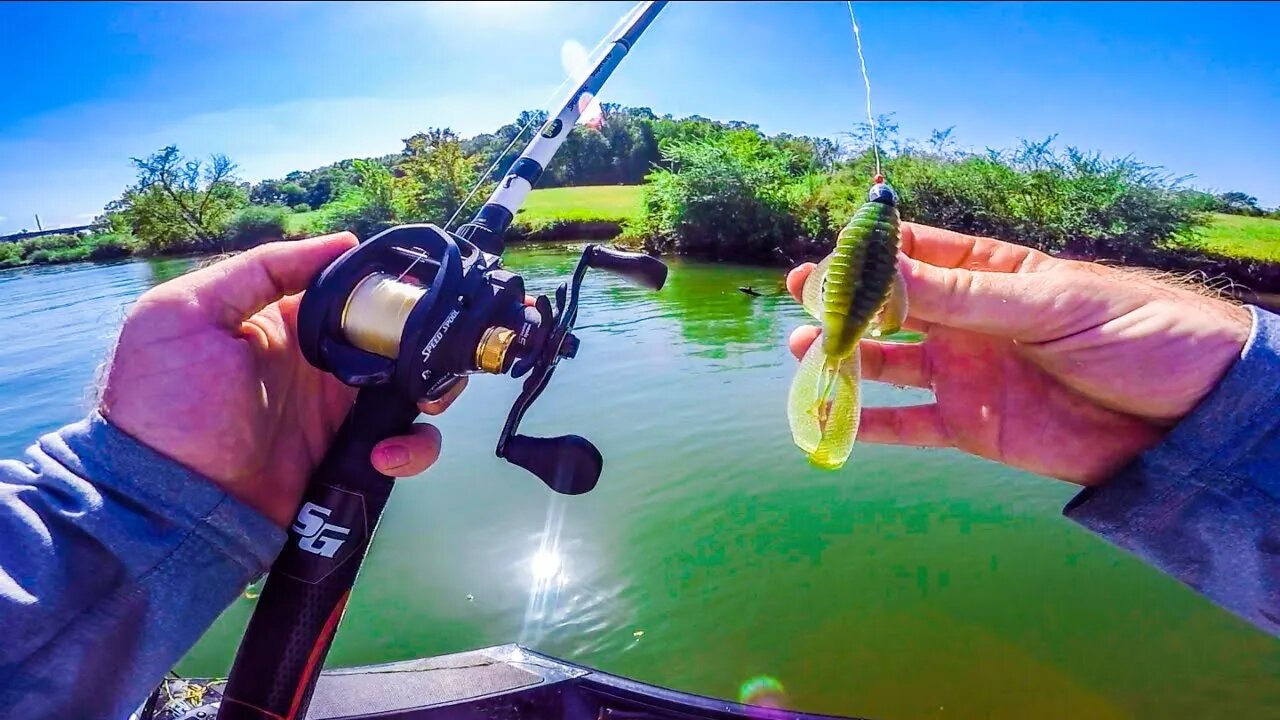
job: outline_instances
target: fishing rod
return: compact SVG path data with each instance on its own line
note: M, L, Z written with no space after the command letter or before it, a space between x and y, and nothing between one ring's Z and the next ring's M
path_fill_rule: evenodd
M295 720L305 717L313 691L375 529L395 483L370 465L370 450L382 439L408 433L419 414L418 401L440 397L464 375L485 373L526 379L499 435L495 454L531 472L557 493L576 495L594 489L603 469L603 458L593 443L575 434L546 438L518 434L524 414L545 389L560 360L576 356L580 342L574 334L580 286L588 269L608 270L655 292L666 282L667 266L652 256L587 245L570 280L527 307L523 277L502 268L503 234L547 165L609 76L667 3L649 1L637 4L606 37L608 49L590 66L515 161L476 215L454 233L433 224L398 225L366 240L339 257L315 278L303 297L298 318L299 343L307 361L359 390L356 401L311 480L282 551L275 561L237 653L217 716L221 720Z

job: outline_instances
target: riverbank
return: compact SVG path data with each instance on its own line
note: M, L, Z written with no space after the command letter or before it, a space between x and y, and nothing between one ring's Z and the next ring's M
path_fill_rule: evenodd
M1220 278L1245 289L1242 298L1274 296L1280 292L1280 220L1213 213L1204 226L1172 248L1153 248L1138 256L1089 258L1137 264L1174 272L1199 274L1211 281ZM627 225L636 223L643 211L642 185L543 188L532 191L507 233L510 241L541 241L566 239L611 240L618 238ZM53 235L0 245L0 268L99 260L113 260L137 254L127 235L115 234ZM292 239L323 233L323 219L320 210L288 214L285 224L285 237Z
M507 239L511 241L545 241L570 239L609 240L618 237L627 223L636 220L642 209L641 186L581 186L536 189L531 192L507 232ZM296 239L315 235L325 232L323 211L313 210L288 214L285 223L286 239Z
M1280 220L1266 218L1212 213L1203 227L1171 247L1151 249L1141 254L1122 257L1099 256L1084 259L1141 265L1172 272L1198 274L1211 284L1232 286L1232 294L1247 302L1259 302L1275 308L1280 290ZM532 192L508 234L511 240L615 239L627 224L636 222L643 211L642 186L600 186L540 189Z

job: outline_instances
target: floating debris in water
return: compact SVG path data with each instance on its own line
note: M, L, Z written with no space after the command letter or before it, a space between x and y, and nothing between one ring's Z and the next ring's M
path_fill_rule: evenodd
M474 595L470 594L466 594L466 599L469 603L474 601Z

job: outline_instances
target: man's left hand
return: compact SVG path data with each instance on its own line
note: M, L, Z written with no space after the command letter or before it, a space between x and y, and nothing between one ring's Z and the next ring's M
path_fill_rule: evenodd
M306 362L297 343L297 317L302 291L319 271L358 241L348 232L306 240L266 244L155 287L140 297L125 321L107 376L99 410L111 423L149 447L213 480L232 495L283 527L289 526L307 483L356 397L354 390ZM373 449L371 463L381 473L399 478L421 473L438 459L441 443L440 432L430 424L417 424L410 435L384 440ZM466 385L461 381L442 399L419 406L426 414L442 413Z

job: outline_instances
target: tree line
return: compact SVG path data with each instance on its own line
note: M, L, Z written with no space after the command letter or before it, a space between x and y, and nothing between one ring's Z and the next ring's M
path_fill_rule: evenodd
M96 219L90 236L0 247L0 266L38 259L234 250L280 237L349 229L364 237L397 223L435 221L474 211L529 139L549 119L544 111L525 111L495 131L465 138L446 128L432 128L403 139L400 152L372 158L355 158L254 183L242 181L232 160L223 155L192 159L173 145L133 160L136 181ZM782 245L822 244L869 176L870 128L864 123L835 138L766 134L751 123L659 115L648 108L605 104L600 122L572 131L538 184L545 187L645 183L646 214L627 231L634 239L643 235L651 248L743 259L775 257ZM1183 188L1151 169L1128 160L1107 160L1072 149L1056 153L1048 143L1027 143L1012 151L962 152L950 129L935 131L924 142L901 139L891 116L879 118L881 149L909 217L1003 237L1020 232L1023 240L1046 247L1160 243L1194 223L1197 212L1265 213L1254 198L1242 192L1215 194Z

